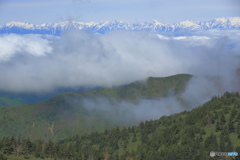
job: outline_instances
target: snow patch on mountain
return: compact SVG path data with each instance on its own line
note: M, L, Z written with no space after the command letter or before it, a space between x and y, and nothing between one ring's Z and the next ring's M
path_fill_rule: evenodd
M8 28L13 27L17 27L27 29L31 29L35 27L33 24L26 23L22 22L16 22L12 21L12 22L6 24L5 27L10 27Z
M187 21L180 22L179 27L184 28L190 28L195 30L196 29L201 29L201 26L200 25L195 23L192 21L187 20Z

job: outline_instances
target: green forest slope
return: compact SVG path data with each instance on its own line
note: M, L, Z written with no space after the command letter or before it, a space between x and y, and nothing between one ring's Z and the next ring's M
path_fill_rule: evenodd
M228 160L232 159L239 160L240 157L229 157L225 156L212 158L209 154L211 151L220 152L238 152L240 155L240 97L238 93L226 93L221 97L214 97L208 102L190 111L186 111L181 113L168 116L164 116L157 120L142 122L137 126L111 129L106 130L102 133L94 132L89 135L81 136L73 136L57 142L38 140L32 142L25 138L4 137L0 142L0 151L4 154L3 157L17 157L34 158L32 157L55 159L75 159L84 160L88 159L97 160L212 160L223 159ZM21 146L20 150L15 149Z

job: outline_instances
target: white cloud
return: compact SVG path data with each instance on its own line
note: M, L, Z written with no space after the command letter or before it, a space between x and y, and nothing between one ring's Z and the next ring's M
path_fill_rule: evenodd
M43 56L51 52L52 48L49 45L49 41L43 39L34 35L24 35L24 36L12 34L6 35L8 34L0 36L0 45L1 43L0 50L0 61L6 61L10 59L12 57L18 54L28 54L36 56Z

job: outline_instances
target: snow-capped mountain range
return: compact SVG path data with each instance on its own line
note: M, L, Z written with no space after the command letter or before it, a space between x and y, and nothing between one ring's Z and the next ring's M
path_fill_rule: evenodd
M89 23L70 21L63 22L50 24L44 24L36 25L27 23L19 22L11 22L4 25L0 27L0 33L8 33L27 34L31 33L32 34L45 34L60 35L62 31L71 30L79 30L91 32L104 33L108 31L115 30L124 30L139 31L143 30L152 31L163 34L170 34L179 35L190 34L196 32L210 30L240 30L240 17L229 17L227 18L219 18L208 21L201 21L195 22L189 20L174 24L165 24L154 20L142 23L128 23L121 21L117 21L115 20L97 23L93 22Z

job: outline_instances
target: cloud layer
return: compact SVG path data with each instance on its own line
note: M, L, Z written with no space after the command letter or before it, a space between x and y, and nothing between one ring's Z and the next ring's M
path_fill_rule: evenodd
M226 86L231 82L230 77L234 77L235 71L239 66L239 54L240 47L239 40L239 36L230 35L212 36L203 36L170 38L156 35L152 33L144 32L124 32L114 31L104 35L79 32L66 32L59 39L51 40L35 35L14 35L16 34L2 35L0 38L0 90L4 90L18 92L38 92L51 91L57 88L84 86L102 86L106 87L116 85L128 83L137 80L144 79L150 76L167 76L180 73L189 73L198 76L218 76L222 78Z

